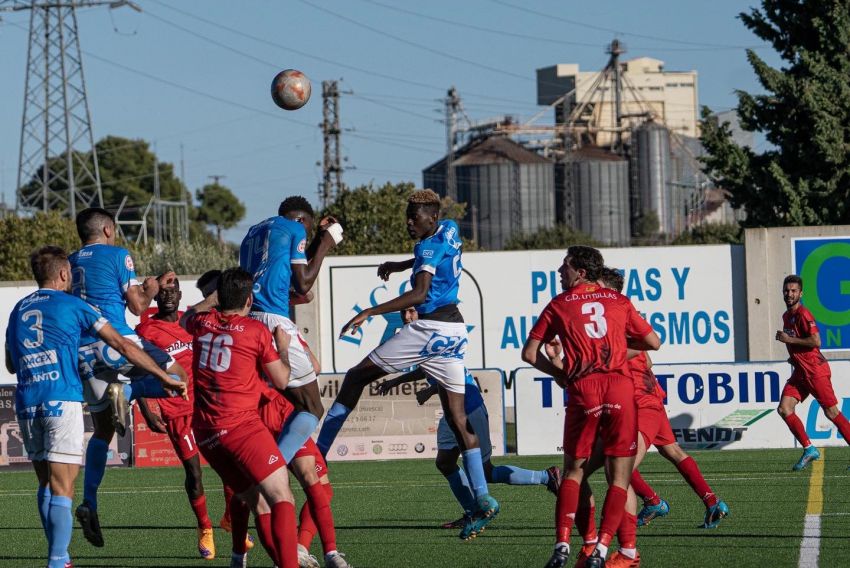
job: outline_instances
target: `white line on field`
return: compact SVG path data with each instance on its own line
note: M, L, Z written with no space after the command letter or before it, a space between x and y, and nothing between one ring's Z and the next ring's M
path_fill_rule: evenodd
M800 555L798 568L818 568L821 536L821 516L823 512L823 493L825 449L821 449L821 459L812 463L812 471L809 486L809 491L804 526L803 537L800 547Z

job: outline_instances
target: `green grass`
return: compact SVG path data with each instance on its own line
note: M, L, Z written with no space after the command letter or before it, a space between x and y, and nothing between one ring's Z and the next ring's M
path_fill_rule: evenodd
M337 522L339 546L355 567L508 567L543 566L550 554L553 536L554 497L541 487L492 486L492 493L502 502L502 514L481 537L467 544L458 540L455 532L434 527L459 515L442 477L428 460L331 464L335 493L333 504ZM712 531L697 530L704 508L673 467L653 453L641 468L644 476L671 503L671 514L638 531L638 544L645 567L796 567L808 494L809 470L795 475L788 470L800 454L798 450L697 452L693 453L709 482L730 506L733 515ZM106 546L97 550L84 541L80 529L74 531L71 552L76 568L95 566L158 566L167 567L228 566L230 537L217 529L218 558L210 563L196 558L194 520L182 489L182 471L175 469L139 470L109 469L102 490L100 508ZM21 472L0 474L0 566L18 567L43 566L46 546L34 502L34 474ZM850 449L828 449L824 482L825 502L820 567L849 565L850 499L846 490ZM216 522L222 511L220 484L211 470L204 470L210 514ZM556 457L504 458L496 461L541 469L554 463ZM272 566L258 546L251 554L251 566ZM601 503L604 490L600 473L592 484ZM313 553L321 552L316 542Z

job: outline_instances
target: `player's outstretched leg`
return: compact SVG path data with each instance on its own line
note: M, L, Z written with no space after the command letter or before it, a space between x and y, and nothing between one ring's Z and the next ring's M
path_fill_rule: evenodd
M791 432L800 445L804 448L803 453L798 461L792 467L792 471L799 471L805 469L811 461L814 461L820 458L820 453L812 444L801 421L795 412L795 408L798 402L796 398L783 394L778 407L777 411L783 419Z
M75 515L83 530L84 538L96 547L104 547L104 541L99 521L97 492L105 474L109 443L114 435L113 418L111 410L107 409L92 412L91 416L94 423L94 434L89 440L86 452L86 457L84 466L83 501L76 509Z
M442 524L440 528L451 529L462 528L471 522L472 516L477 508L476 500L469 481L469 477L463 469L456 464L461 453L455 437L445 422L441 420L438 430L438 450L435 462L435 466L446 479L453 495L460 506L463 513L459 519ZM449 429L450 437L445 435L443 429ZM439 446L445 444L443 448Z
M706 508L705 516L701 528L716 528L722 519L730 515L729 506L717 496L705 480L695 460L682 450L677 443L658 447L659 453L673 463L694 492L703 502Z
M633 471L630 483L637 496L643 500L643 505L637 516L637 527L648 525L655 518L667 516L670 510L668 502L660 498L655 491L642 477L638 470Z
M489 482L513 485L545 485L549 491L556 495L562 478L561 472L559 466L553 466L545 470L530 470L521 468L514 466L493 466L490 475Z
M387 372L378 367L367 356L359 364L347 372L335 401L327 412L316 443L322 455L326 456L335 439L348 417L355 408L364 389L367 385L385 376Z

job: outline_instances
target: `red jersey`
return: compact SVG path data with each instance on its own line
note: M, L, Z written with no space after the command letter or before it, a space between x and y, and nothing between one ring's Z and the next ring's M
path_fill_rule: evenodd
M828 363L818 347L805 347L796 345L786 344L791 364L806 375L812 377L830 374ZM783 313L783 331L791 337L800 338L807 338L819 332L814 318L808 309L800 305L796 310L788 310Z
M181 397L162 398L157 400L163 419L168 420L178 417L192 414L194 404L192 367L193 363L192 348L192 336L179 325L179 321L169 322L152 317L148 317L135 328L136 334L163 350L176 360L186 372L188 378L187 389L189 399L185 400ZM178 318L182 313L178 312Z
M645 352L641 351L638 355L627 361L627 369L634 382L635 392L635 397L654 395L663 401L666 397L666 393L661 387L649 366L648 360Z
M544 309L528 336L545 343L558 336L564 348L564 368L567 376L574 380L595 373L613 373L627 375L626 364L627 351L626 336L643 338L652 331L651 326L643 320L628 298L613 290L604 288L594 283L586 283L577 285L555 297Z
M258 408L261 397L268 387L260 377L263 365L280 359L271 334L265 325L251 318L238 315L224 316L216 311L192 315L187 322L187 330L194 337L193 352L194 358L193 365L196 401L193 422L198 428L217 429L236 425L248 418L258 418Z

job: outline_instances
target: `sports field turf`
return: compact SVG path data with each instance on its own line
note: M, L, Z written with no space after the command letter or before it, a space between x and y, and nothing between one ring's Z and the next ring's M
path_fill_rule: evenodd
M485 533L469 544L457 540L457 531L437 529L440 523L458 517L458 510L442 477L428 460L331 464L339 547L355 567L541 567L550 555L553 533L554 497L542 487L492 486L492 492L502 503L502 513ZM704 508L671 465L652 453L642 469L645 478L671 503L671 515L639 530L639 544L644 567L797 567L809 489L810 469L797 474L788 471L800 453L796 450L693 452L708 481L729 505L733 514L716 531L697 530ZM74 531L71 552L76 568L92 566L161 566L166 567L227 566L229 561L229 535L217 529L218 559L206 562L196 557L194 520L182 489L182 469L109 469L103 486L100 507L106 546L96 550L85 541L79 528ZM34 475L28 472L0 473L0 567L44 567L45 544L34 501ZM826 453L820 567L850 566L850 472L850 449L832 447ZM219 482L211 470L204 469L211 518L216 522L223 509ZM552 464L556 458L501 458L496 462L542 468ZM250 566L272 566L258 545L250 555ZM601 495L601 475L592 484ZM320 555L317 542L311 552Z

